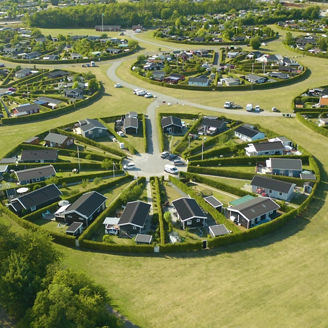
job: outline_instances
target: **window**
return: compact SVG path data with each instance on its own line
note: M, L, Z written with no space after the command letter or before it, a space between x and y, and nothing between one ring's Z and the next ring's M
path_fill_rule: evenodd
M269 190L269 193L272 193L272 190Z
M135 226L133 226L133 230L136 230L138 228Z
M281 196L282 194L280 191L279 195Z
M200 221L200 219L197 219L196 222L199 223Z
M191 225L192 223L191 219L190 221L189 219L187 222L187 225Z

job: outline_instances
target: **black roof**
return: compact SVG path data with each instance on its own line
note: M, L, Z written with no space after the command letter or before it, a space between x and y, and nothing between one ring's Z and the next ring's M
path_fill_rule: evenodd
M48 73L48 77L53 78L55 78L69 75L70 74L66 71L60 70L56 70L52 71Z
M295 184L284 181L279 180L261 176L254 176L251 182L251 185L257 187L269 189L284 193L288 193L290 190Z
M91 191L83 194L72 204L65 210L65 213L71 212L73 211L78 213L87 218L93 214L106 200L107 198L101 194L95 191Z
M274 169L279 169L298 170L302 170L302 163L301 159L296 159L278 158L271 158L269 159L271 162L271 167Z
M219 119L218 117L205 116L202 120L200 124L200 126L214 127L220 129L224 126L225 122L223 119Z
M181 220L183 221L188 220L194 217L199 217L208 219L204 213L195 200L196 199L190 198L181 198L172 202L178 213Z
M164 128L168 126L173 125L177 126L181 128L182 127L182 123L180 118L173 116L169 116L167 117L163 117L161 120L161 124L162 128Z
M255 143L253 144L256 151L279 150L284 150L284 146L281 141L276 141L274 142L265 142Z
M101 123L98 120L94 119L85 119L87 120L79 121L81 130L86 132L87 131L97 128L99 129L103 129L107 130L107 128Z
M209 197L205 197L204 200L210 204L211 206L215 208L220 207L223 205L222 202L221 202L213 196L207 196Z
M129 116L127 117L125 117L123 125L125 129L128 128L133 128L138 129L138 118Z
M254 128L251 128L247 126L243 125L236 128L235 132L239 133L240 134L244 135L251 138L260 133L260 131Z
M215 225L209 226L209 228L216 237L219 236L227 234L231 233L230 232L225 226L224 224L219 224L221 225Z
M118 224L119 226L127 224L132 224L141 227L143 227L147 218L150 208L151 205L141 201L135 201L131 202L128 202L123 212L119 222Z
M56 172L53 166L52 165L48 165L46 166L45 166L33 168L17 171L15 171L16 174L19 181L23 181L33 179L39 179L44 177L55 176Z
M74 222L66 229L66 233L75 233L82 225L83 227L83 223L81 222Z
M41 103L39 104L46 103L52 103L57 105L64 102L63 100L52 98L46 97L40 96L42 97L38 97L35 101L37 103Z
M50 132L44 139L44 141L52 142L60 145L64 143L69 137L64 135L59 134Z
M143 243L150 244L152 241L152 235L144 234L137 234L135 239L136 243Z
M47 203L51 201L56 201L62 194L55 184L51 184L25 194L12 200L12 202L17 201L26 209L29 209L34 206L39 206L43 204Z
M49 161L56 161L58 156L58 154L57 150L51 149L46 149L44 150L23 150L22 153L21 157L21 161L36 161L40 160Z
M254 198L249 200L238 205L232 207L228 209L238 211L248 220L250 220L258 217L272 211L277 210L281 207L280 206L270 198L266 197L256 197Z

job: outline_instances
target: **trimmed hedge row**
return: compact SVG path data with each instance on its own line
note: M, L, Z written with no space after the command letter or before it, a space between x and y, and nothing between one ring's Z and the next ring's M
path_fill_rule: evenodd
M48 165L53 165L57 172L58 171L70 171L73 169L78 168L79 165L78 162L56 162L54 163L20 163L16 166L15 164L11 164L9 165L9 169L14 169L18 167L21 168L26 169L31 168ZM80 163L80 168L86 170L104 170L104 169L101 165L101 163Z
M72 112L88 105L100 99L104 92L104 88L100 82L100 88L92 95L89 98L78 101L76 103L63 107L59 109L46 112L42 113L34 114L27 116L18 117L14 118L2 118L1 121L3 125L11 125L23 123L28 123L49 118L56 117Z
M200 206L212 216L215 221L219 224L225 224L229 230L230 230L236 233L239 233L240 231L233 223L225 218L224 215L215 209L210 205L200 196L192 189L187 186L182 182L178 179L172 176L169 176L169 180L180 189L187 194L194 198Z
M159 227L160 235L160 244L163 245L165 244L165 234L164 221L162 208L162 204L160 188L159 179L160 178L156 177L154 179L155 193L156 197L156 201L158 212Z
M297 118L301 123L315 132L316 132L326 137L328 137L328 129L323 128L318 126L312 122L306 119L299 113L297 113L296 116Z
M147 153L148 149L148 144L147 131L146 118L145 114L142 114L142 124L143 130L144 146L144 152Z

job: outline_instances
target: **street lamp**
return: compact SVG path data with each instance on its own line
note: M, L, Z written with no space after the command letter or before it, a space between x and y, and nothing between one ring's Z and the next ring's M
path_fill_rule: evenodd
M202 161L203 159L204 145L204 141L206 141L206 137L205 136L202 140Z

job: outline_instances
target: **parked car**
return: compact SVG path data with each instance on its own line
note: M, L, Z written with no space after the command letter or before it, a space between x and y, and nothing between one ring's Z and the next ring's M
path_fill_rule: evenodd
M279 111L276 107L272 107L272 112L279 112Z
M187 164L183 161L184 160L179 159L177 159L173 161L174 165L177 166L183 166Z
M134 162L130 162L128 163L124 165L123 164L123 169L126 170L130 170L135 168L135 163Z
M137 90L135 94L138 96L145 96L147 92L144 90Z
M224 104L224 108L228 109L232 109L233 107L233 103L229 101L226 101Z
M175 154L169 154L168 159L171 161L173 161L179 157Z
M117 134L122 137L126 136L124 135L126 134L122 131L118 131Z
M116 88L122 88L122 85L119 83L117 83L113 86Z
M253 105L251 104L247 104L246 107L246 111L250 112L251 111L253 110Z
M165 159L166 158L170 155L168 151L165 151L161 153L161 158Z
M164 168L164 171L171 174L178 174L179 171L178 170L174 165L166 164Z
M256 105L254 110L256 111L254 112L260 112L261 110L260 106L258 105Z
M151 98L154 96L150 93L147 93L143 96L146 98Z

